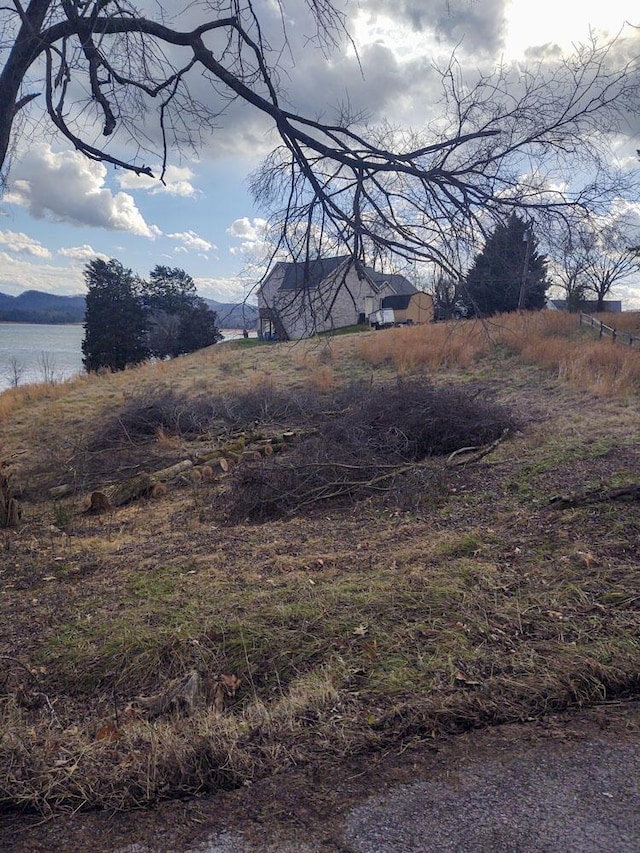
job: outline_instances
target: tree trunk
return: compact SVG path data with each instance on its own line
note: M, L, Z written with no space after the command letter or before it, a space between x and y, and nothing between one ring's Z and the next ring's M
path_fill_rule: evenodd
M134 477L119 483L113 484L102 490L94 491L91 496L90 511L97 512L107 510L127 503L149 492L154 484L154 480L148 472L142 472Z
M5 528L17 527L20 515L20 511L18 503L13 495L8 476L0 474L0 527Z
M39 93L29 94L18 100L20 90L31 64L44 49L40 35L44 20L51 4L51 0L32 0L25 10L21 10L22 24L15 38L13 45L0 76L0 169L4 166L11 139L11 131L16 113Z
M117 506L123 505L139 497L149 493L156 483L169 480L181 473L192 468L194 464L189 460L184 460L167 468L159 470L153 473L143 472L122 482L113 484L101 490L97 490L92 493L89 511L98 512L110 509Z

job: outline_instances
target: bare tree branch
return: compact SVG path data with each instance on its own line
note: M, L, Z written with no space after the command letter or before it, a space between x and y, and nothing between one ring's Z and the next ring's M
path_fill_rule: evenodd
M441 72L441 116L419 133L386 126L372 127L344 107L338 121L328 122L283 106L278 69L288 48L283 2L280 7L284 43L273 51L252 0L217 0L176 10L157 2L144 15L133 0L32 0L25 6L16 0L0 9L0 170L7 164L18 115L39 105L56 131L87 157L151 177L150 158L160 159L162 181L173 146L197 149L231 103L239 100L271 120L281 142L251 181L257 200L270 207L273 225L278 232L273 257L283 250L300 260L324 252L344 253L355 259L398 258L433 262L453 276L451 243L468 241L512 208L543 216L567 217L571 208L590 208L607 203L622 185L622 178L608 163L608 139L622 124L625 109L637 107L638 58L617 66L612 45L586 44L571 58L529 68L503 67L468 84L454 56ZM332 0L305 0L315 25L315 39L327 53L349 41L344 17ZM194 75L204 76L211 87L205 104L194 96Z

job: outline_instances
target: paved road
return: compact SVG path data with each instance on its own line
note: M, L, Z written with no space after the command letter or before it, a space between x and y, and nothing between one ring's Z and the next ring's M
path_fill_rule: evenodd
M80 815L38 825L13 820L0 825L0 850L14 850L18 853L72 853L247 853L447 853L640 853L640 706L636 703L614 708L603 708L535 723L466 734L436 748L423 744L372 763L283 773L238 792L167 805L154 812L118 815Z
M555 851L635 853L640 852L640 747L638 743L619 745L600 741L575 744L559 749L556 744L547 743L488 760L468 760L448 777L422 780L412 785L399 787L356 808L348 817L345 828L346 849L359 853L421 853L428 851L524 852L551 853Z
M284 853L319 853L329 851L356 853L444 853L451 851L482 853L624 853L640 853L640 745L627 743L621 745L601 740L575 743L558 748L558 743L546 742L482 760L466 759L453 770L426 776L413 784L397 785L354 808L345 816L342 829L333 843L305 838L268 841L268 827L263 843L249 842L239 833L223 833L188 851L194 853L256 853L260 850ZM129 847L125 853L146 853L149 848Z

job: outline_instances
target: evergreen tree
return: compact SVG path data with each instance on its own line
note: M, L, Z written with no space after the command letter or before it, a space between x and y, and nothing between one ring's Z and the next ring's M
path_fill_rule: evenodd
M182 269L158 265L151 271L149 281L142 282L142 301L147 317L148 343L151 354L159 358L172 357L191 352L216 343L221 337L217 325L217 316L197 294L193 279Z
M156 265L150 274L149 280L142 284L142 297L145 308L152 310L156 309L165 311L170 314L177 313L186 305L193 301L197 296L195 284L191 276L180 268L172 268L162 265Z
M537 252L538 242L530 226L520 217L514 213L506 224L497 226L487 239L484 249L476 257L473 265L467 274L465 299L469 302L472 311L482 316L489 316L496 313L513 311L519 308L539 309L544 307L550 282L547 278L547 257Z
M196 297L188 308L182 311L180 319L179 343L182 353L190 353L216 343L221 340L222 336L217 326L217 317L216 312L212 311L203 299Z
M105 367L111 370L122 370L129 366L144 361L149 354L146 342L145 319L142 305L137 292L136 280L130 269L125 269L118 260L112 259L107 262L96 258L89 262L85 268L84 275L88 290L86 298L85 320L84 324L85 336L82 343L83 363L88 373Z

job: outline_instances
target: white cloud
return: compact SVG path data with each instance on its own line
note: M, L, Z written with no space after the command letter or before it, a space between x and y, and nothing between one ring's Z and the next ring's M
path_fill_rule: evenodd
M166 236L182 244L174 251L191 251L201 253L206 253L216 248L213 244L201 237L190 229L189 231L171 233Z
M106 261L110 259L108 256L95 250L89 244L84 244L81 246L71 247L59 249L57 252L58 255L68 258L73 261L84 264L95 258L98 258Z
M404 54L407 48L415 50L416 43L424 43L426 35L431 34L439 41L443 41L450 45L459 44L483 52L500 48L505 26L505 0L484 0L480 4L466 0L446 3L441 0L369 0L357 7L354 28L360 39L392 39Z
M227 233L234 237L253 240L262 239L266 231L267 223L266 219L258 218L251 219L248 217L244 217L235 220L227 230Z
M168 165L162 183L157 177L152 178L145 175L137 175L132 172L120 172L117 177L118 184L122 189L135 190L147 190L151 195L162 194L184 197L194 197L200 194L191 180L196 176L190 168ZM161 165L152 166L153 174L158 177L161 173Z
M56 266L52 264L36 263L14 257L5 252L0 252L0 291L12 294L18 294L25 290L31 289L58 294L73 294L82 293L86 290L81 268L76 266Z
M51 252L38 241L21 232L5 231L0 231L0 244L5 244L9 251L18 254L22 254L40 258L47 258L51 257Z
M40 144L32 147L13 168L8 192L4 196L3 202L16 204L26 208L35 218L122 231L152 239L162 234L156 225L147 225L132 196L123 192L113 193L105 184L107 169L103 164L87 159L76 151L53 152L48 144Z
M621 246L635 246L640 244L640 203L618 197L612 201L609 210L605 213L592 217L591 221L605 249L615 252ZM617 246L611 245L612 241L617 243Z
M247 217L243 217L235 220L228 229L226 233L235 238L242 239L241 243L230 248L230 254L235 255L257 257L262 257L268 250L270 245L266 239L267 227L267 220L260 218L251 219Z
M245 288L246 282L237 277L219 278L195 277L194 279L198 293L201 296L223 302L239 303L243 301L245 294Z

